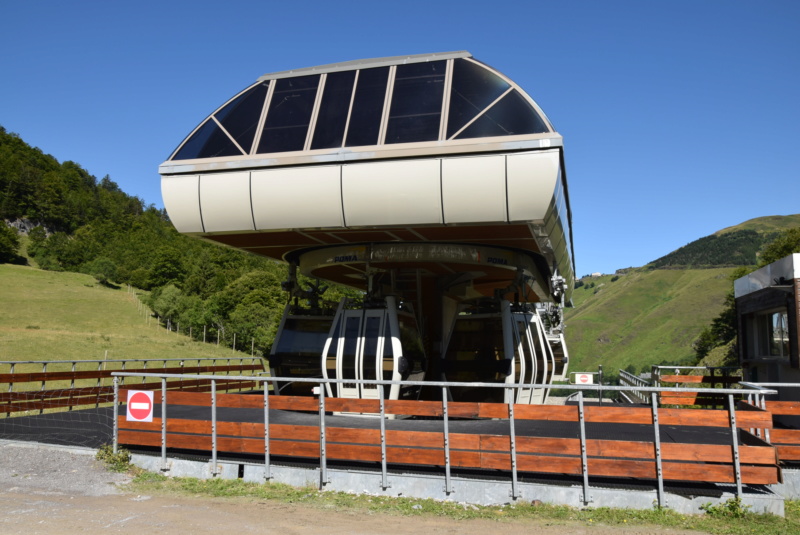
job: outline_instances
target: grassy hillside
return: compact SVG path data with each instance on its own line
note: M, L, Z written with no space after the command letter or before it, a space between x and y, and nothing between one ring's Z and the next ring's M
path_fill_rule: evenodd
M725 228L716 232L715 235L720 235L743 230L752 230L761 233L768 233L785 230L796 227L800 227L800 214L783 216L769 216L761 217L749 220L737 225Z
M624 369L632 365L638 371L660 363L676 364L689 362L695 356L691 345L703 328L721 311L725 295L730 286L729 276L733 268L719 268L696 270L635 270L619 277L610 275L584 280L584 286L576 289L573 295L575 307L566 311L565 318L567 326L565 333L571 360L570 371L594 371L600 363L606 371Z
M738 225L723 229L715 233L698 239L651 262L648 266L660 269L724 267L739 266L750 266L758 263L760 251L783 231L800 226L800 214L785 216L769 216L752 219Z
M44 360L103 359L107 355L108 359L138 358L136 359L231 357L232 349L190 341L188 337L165 331L141 313L135 299L125 288L113 289L99 285L92 276L73 273L44 271L28 267L0 263L0 361Z

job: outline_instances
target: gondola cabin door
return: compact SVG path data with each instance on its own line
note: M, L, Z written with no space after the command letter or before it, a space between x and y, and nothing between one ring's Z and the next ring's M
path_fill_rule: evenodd
M354 381L367 380L378 380L382 378L379 374L382 369L385 339L384 334L388 328L387 309L368 309L366 310L342 310L334 322L326 349L325 362L326 377L330 377L332 369L335 370L335 377L346 381L351 380L355 382L343 382L328 386L328 395L342 398L359 399L378 399L378 387L373 384L360 384Z

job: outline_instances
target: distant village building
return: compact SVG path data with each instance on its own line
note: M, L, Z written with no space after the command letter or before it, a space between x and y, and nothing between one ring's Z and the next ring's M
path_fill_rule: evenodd
M595 272L591 274L592 279L593 278L597 278L602 276L602 273L598 272Z
M734 284L738 325L739 359L744 371L745 379L754 382L800 383L800 254L792 254L736 280ZM781 394L782 399L800 399L800 388L794 388L789 398Z

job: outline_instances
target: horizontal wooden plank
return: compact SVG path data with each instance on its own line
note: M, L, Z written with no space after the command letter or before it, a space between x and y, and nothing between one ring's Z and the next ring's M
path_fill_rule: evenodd
M407 400L387 400L385 403L385 409L387 414L414 416L441 417L443 414L441 402L429 401Z
M796 429L772 429L770 432L770 442L774 444L793 445L800 445L800 430Z
M579 457L562 457L543 455L518 455L517 460L518 470L530 472L572 475L582 474L581 461ZM510 461L503 464L498 462L506 459L509 455L493 454L483 454L482 459L486 468L504 469L508 470L510 467Z
M118 443L121 445L146 446L161 446L161 434L153 432L128 430L129 429L120 429L118 433Z
M0 374L0 383L15 383L64 381L111 378L113 373L117 372L136 373L191 374L223 374L248 375L243 372L257 371L262 372L266 371L263 364L251 364L210 366L163 367L147 368L109 369L91 370L20 373L10 373Z
M515 404L514 409L515 419L550 421L578 421L578 406L562 406L524 405Z
M307 441L314 441L318 442L320 438L320 434L319 427L313 426L303 426L283 424L270 424L270 439L298 440Z
M659 421L661 425L679 425L713 427L730 427L729 415L727 410L702 409L662 408L659 412ZM736 411L737 428L772 428L772 419L770 414L766 412Z
M379 404L379 400L375 399L355 399L333 398L325 398L325 407L326 411L336 412L378 414L380 410Z
M766 410L775 415L800 415L800 401L766 401Z
M664 375L659 377L659 381L663 384L664 383L693 384L720 384L729 385L739 383L742 379L741 377L731 376L689 375Z
M800 460L800 445L777 445L776 447L778 458L782 461L796 461Z
M387 462L391 463L424 465L431 466L443 466L445 462L443 449L426 449L402 447L387 447ZM451 452L451 462L455 462L454 455L455 452Z
M217 393L217 407L234 408L264 409L264 398L263 394L235 394Z
M319 401L317 398L305 396L282 396L269 396L269 405L271 409L308 411L319 412Z
M735 483L734 466L725 464L705 464L697 465L682 463L662 463L663 474L665 479L671 480L722 483ZM741 465L742 483L747 484L757 484L762 485L779 483L780 471L777 466L757 466Z
M90 405L113 402L113 395L108 394L99 396L90 396L78 398L60 398L4 404L0 404L0 414L5 413L15 413L19 412L80 407Z
M74 387L57 389L39 390L16 391L8 392L0 392L0 403L8 402L64 398L72 396L86 396L102 394L113 394L113 386L102 386L98 387Z

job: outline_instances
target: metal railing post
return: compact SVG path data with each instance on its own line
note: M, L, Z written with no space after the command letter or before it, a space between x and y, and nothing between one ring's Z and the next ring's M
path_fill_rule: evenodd
M387 469L387 456L386 451L387 447L386 442L385 410L384 385L380 384L378 386L379 407L380 413L380 429L381 451L382 490L389 488Z
M451 477L451 466L450 457L449 428L448 407L447 392L446 387L442 387L443 422L444 453L445 459L445 487L444 492L449 496L453 491Z
M658 409L658 400L657 393L653 392L651 394L652 417L654 432L654 439L657 485L657 496L659 509L667 506L667 502L664 495L664 486L662 462L662 457L659 422Z
M262 385L264 386L264 437L265 467L265 480L270 480L272 477L271 473L270 452L269 436L270 432L269 427L269 390L266 381L262 381Z
M14 383L13 380L9 381L8 390L9 394L13 392ZM17 363L11 363L9 371L10 371L10 375L13 376L15 372L15 364ZM9 402L9 410L6 414L6 418L10 418L11 414L10 407L11 409L11 405ZM13 400L13 396L9 396L9 398Z
M324 485L328 483L326 448L326 430L325 407L325 394L324 383L320 383L319 408L320 425L319 423L320 433L320 489L324 489Z
M585 506L593 500L589 493L588 466L588 462L586 437L583 390L580 389L578 398L579 408L580 448L581 446L581 460L583 480L583 492L581 500Z
M166 457L167 439L167 382L166 378L162 378L161 381L162 398L161 423L161 455L162 465L161 469L164 473L168 470Z
M757 398L760 402L759 406L762 410L767 411L766 404L766 395L759 393ZM767 443L771 443L770 428L764 428L764 437Z
M510 453L512 476L512 487L510 496L514 501L522 496L518 491L517 455L516 446L515 424L514 407L514 396L512 391L508 404L509 431L510 441Z
M218 467L217 422L217 414L216 383L216 379L211 379L211 421L212 443L212 477L216 477L218 474Z
M116 456L118 452L118 438L119 426L118 422L119 412L119 378L114 376L113 381L114 402L113 405L113 452Z
M736 424L735 403L733 394L728 394L728 400L730 421L732 437L732 448L736 486L737 490L737 498L741 498L742 494L742 484L738 437L738 430Z

